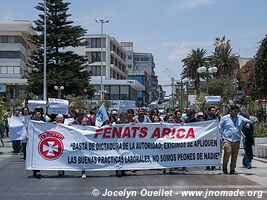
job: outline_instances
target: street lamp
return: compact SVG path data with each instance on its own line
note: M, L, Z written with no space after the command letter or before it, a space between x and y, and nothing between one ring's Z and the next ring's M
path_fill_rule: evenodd
M46 55L46 37L47 27L46 22L47 12L46 14L47 9L47 5L46 0L44 2L44 72L43 76L44 74L43 90L43 100L46 101L47 99L47 68L46 64L47 60Z
M187 78L183 78L185 79L178 80L177 83L177 89L179 96L178 94L179 98L178 100L179 102L180 109L182 112L184 105L184 99L183 101L184 95L184 89L186 92L186 107L190 106L189 105L189 98L188 100L189 92L189 79Z
M54 85L54 89L58 91L58 99L61 99L61 95L63 89L64 91L64 86L59 86L61 87L55 86Z
M189 104L189 79L188 78L184 78L182 81L183 84L185 84L186 96L186 108L188 108Z
M101 37L100 41L101 51L101 65L100 69L101 81L100 96L101 103L103 100L103 83L102 70L103 60L102 62L103 54L102 56L103 52L102 42L103 38L103 24L107 23L110 21L108 20L101 19L99 20L94 20L98 23L100 23L101 29Z
M200 66L197 70L197 72L201 74L204 73L205 73L206 85L206 94L208 97L208 83L209 75L217 72L218 70L218 68L216 67L208 67L210 68L203 66L201 68Z

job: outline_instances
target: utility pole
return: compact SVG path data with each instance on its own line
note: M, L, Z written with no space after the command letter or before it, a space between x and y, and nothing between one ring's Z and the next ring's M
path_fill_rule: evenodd
M172 107L174 110L174 100L175 102L174 95L174 78L172 78L171 81L172 81L171 85L172 89Z

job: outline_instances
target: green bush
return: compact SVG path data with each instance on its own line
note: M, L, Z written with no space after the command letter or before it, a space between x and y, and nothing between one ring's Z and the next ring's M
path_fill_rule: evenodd
M256 126L255 125L254 133L255 137L266 137L267 135L267 122L261 122L261 123Z

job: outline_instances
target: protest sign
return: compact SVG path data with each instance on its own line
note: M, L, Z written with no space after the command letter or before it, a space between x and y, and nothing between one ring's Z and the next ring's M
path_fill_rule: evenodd
M27 148L26 170L69 170L73 171L90 170L120 170L143 169L171 168L178 167L211 166L219 165L221 159L220 144L221 137L218 131L218 121L210 121L186 124L182 126L178 125L162 123L134 124L120 124L98 128L90 126L69 126L62 124L43 123L32 121L29 124L29 140Z
M39 107L43 109L43 113L46 113L46 101L40 100L29 100L28 103L28 107L30 112L33 112L36 107Z
M214 105L219 104L221 103L221 96L205 96L206 104L216 104Z
M28 122L29 116L23 116L19 117L14 117L8 118L9 134L9 138L11 141L20 140L24 140L26 136L26 127Z
M68 100L59 99L49 98L48 101L48 113L53 114L60 114L67 115L68 113L68 107L69 103Z
M137 109L135 101L125 100L120 100L118 104L118 112L122 113L122 112L126 113L128 109L132 109L135 110Z

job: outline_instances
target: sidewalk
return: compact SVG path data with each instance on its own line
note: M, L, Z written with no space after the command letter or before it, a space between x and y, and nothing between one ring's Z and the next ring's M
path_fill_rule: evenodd
M9 138L5 138L3 139L4 143L4 148L1 143L0 145L0 156L3 155L7 155L5 154L12 155L13 153L12 143L13 142L9 141Z

